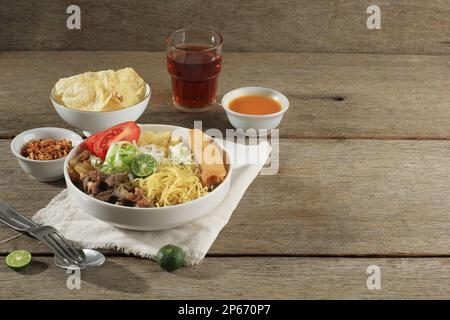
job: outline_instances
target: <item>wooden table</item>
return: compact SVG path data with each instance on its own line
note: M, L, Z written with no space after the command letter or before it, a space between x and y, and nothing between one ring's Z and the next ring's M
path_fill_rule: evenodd
M450 298L450 103L450 62L447 56L363 54L226 53L220 80L220 96L230 89L251 85L277 88L288 96L292 105L280 127L280 167L278 175L257 177L201 265L181 269L174 273L164 272L152 261L131 257L107 250L107 263L101 268L82 271L82 290L68 290L66 286L67 274L53 265L51 254L46 247L23 236L0 244L1 261L11 250L24 249L32 252L35 261L27 269L16 273L0 262L0 298L263 298ZM1 158L0 198L30 217L66 186L63 181L44 183L33 180L22 171L9 149L11 138L23 130L43 126L67 127L53 109L48 98L49 90L58 78L85 71L132 66L153 86L151 103L139 122L146 123L166 123L191 127L195 119L203 119L204 127L225 129L231 127L221 108L201 115L178 113L171 104L169 79L165 69L165 53L131 52L1 52L0 57L0 152ZM381 290L370 290L366 287L367 267L374 264L381 268ZM15 236L15 232L0 225L0 240Z

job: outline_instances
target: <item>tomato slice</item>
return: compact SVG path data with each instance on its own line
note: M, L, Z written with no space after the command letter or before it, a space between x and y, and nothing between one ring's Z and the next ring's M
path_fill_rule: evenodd
M85 138L84 143L86 147L90 152L91 153L95 153L93 148L94 142L98 136L98 133L94 134L93 134L86 139Z
M138 141L140 134L140 127L133 122L129 122L125 122L105 130L96 134L93 140L93 146L92 144L93 153L95 154L103 160L105 159L108 149L111 143L119 141L130 141L128 142Z

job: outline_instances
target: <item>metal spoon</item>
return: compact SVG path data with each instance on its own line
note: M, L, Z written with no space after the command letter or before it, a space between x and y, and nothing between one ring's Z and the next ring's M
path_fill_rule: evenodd
M84 263L75 265L72 265L68 264L64 261L63 261L56 256L55 257L54 261L57 266L62 268L71 270L78 269L85 269L94 267L102 265L105 261L106 260L104 255L98 251L97 250L89 249L81 249L83 254L85 258Z

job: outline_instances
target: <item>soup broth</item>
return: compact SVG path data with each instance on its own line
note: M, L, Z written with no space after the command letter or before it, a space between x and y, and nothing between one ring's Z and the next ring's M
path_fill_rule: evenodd
M253 95L248 96L243 96L236 98L229 103L229 109L236 112L244 114L255 115L263 115L276 113L281 111L281 105L275 100L269 97L263 96Z

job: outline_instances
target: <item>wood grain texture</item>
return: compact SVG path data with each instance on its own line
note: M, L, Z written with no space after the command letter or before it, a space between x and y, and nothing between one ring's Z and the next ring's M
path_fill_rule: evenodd
M448 17L450 13L450 2L443 0L422 1L418 0L379 0L375 3L381 8L381 30L368 30L366 24L369 15L366 11L372 0L292 0L274 1L253 0L247 1L233 0L229 1L179 0L162 1L150 0L107 1L103 0L81 0L76 2L81 8L81 30L67 30L66 25L66 7L72 3L65 0L7 0L2 2L0 9L0 50L139 50L164 51L164 38L170 32L181 27L211 27L218 30L224 35L226 51L321 52L418 54L450 54L450 31L448 27Z
M234 88L254 85L275 88L286 94L290 100L290 108L280 126L280 136L292 138L372 138L395 139L450 139L450 92L450 61L444 56L372 55L345 54L225 53L224 66L219 82L219 96ZM218 107L213 111L202 114L180 113L172 106L170 80L166 70L164 53L124 52L4 52L0 54L0 120L0 137L10 137L24 130L41 126L68 127L54 110L48 98L50 90L58 78L86 71L132 66L152 85L153 91L149 106L139 121L143 123L164 123L192 127L194 120L202 120L205 128L218 128L223 130L231 127L223 110Z
M4 263L0 263L0 299L188 299L405 299L409 298L428 299L448 299L450 295L450 288L448 284L450 262L448 258L430 259L406 259L310 258L208 258L199 266L179 269L172 274L162 270L153 262L147 260L132 258L109 258L105 264L99 268L81 271L81 290L70 290L65 286L69 275L63 270L55 267L51 257L36 257L29 267L19 272L15 272L7 268ZM366 270L369 265L378 265L381 269L381 290L368 290L366 286L367 277Z
M220 234L209 253L213 255L279 255L374 256L448 256L450 239L450 181L447 176L450 169L450 141L422 141L338 140L308 140L282 139L280 147L280 166L278 176L258 176L244 196L227 225ZM46 205L64 186L64 182L44 183L30 179L19 167L9 150L9 142L3 139L0 143L0 151L2 166L0 170L0 191L1 199L10 203L29 216ZM0 244L0 251L5 253L17 248L28 249L35 253L48 252L46 248L25 237ZM13 236L14 232L0 225L0 240Z

